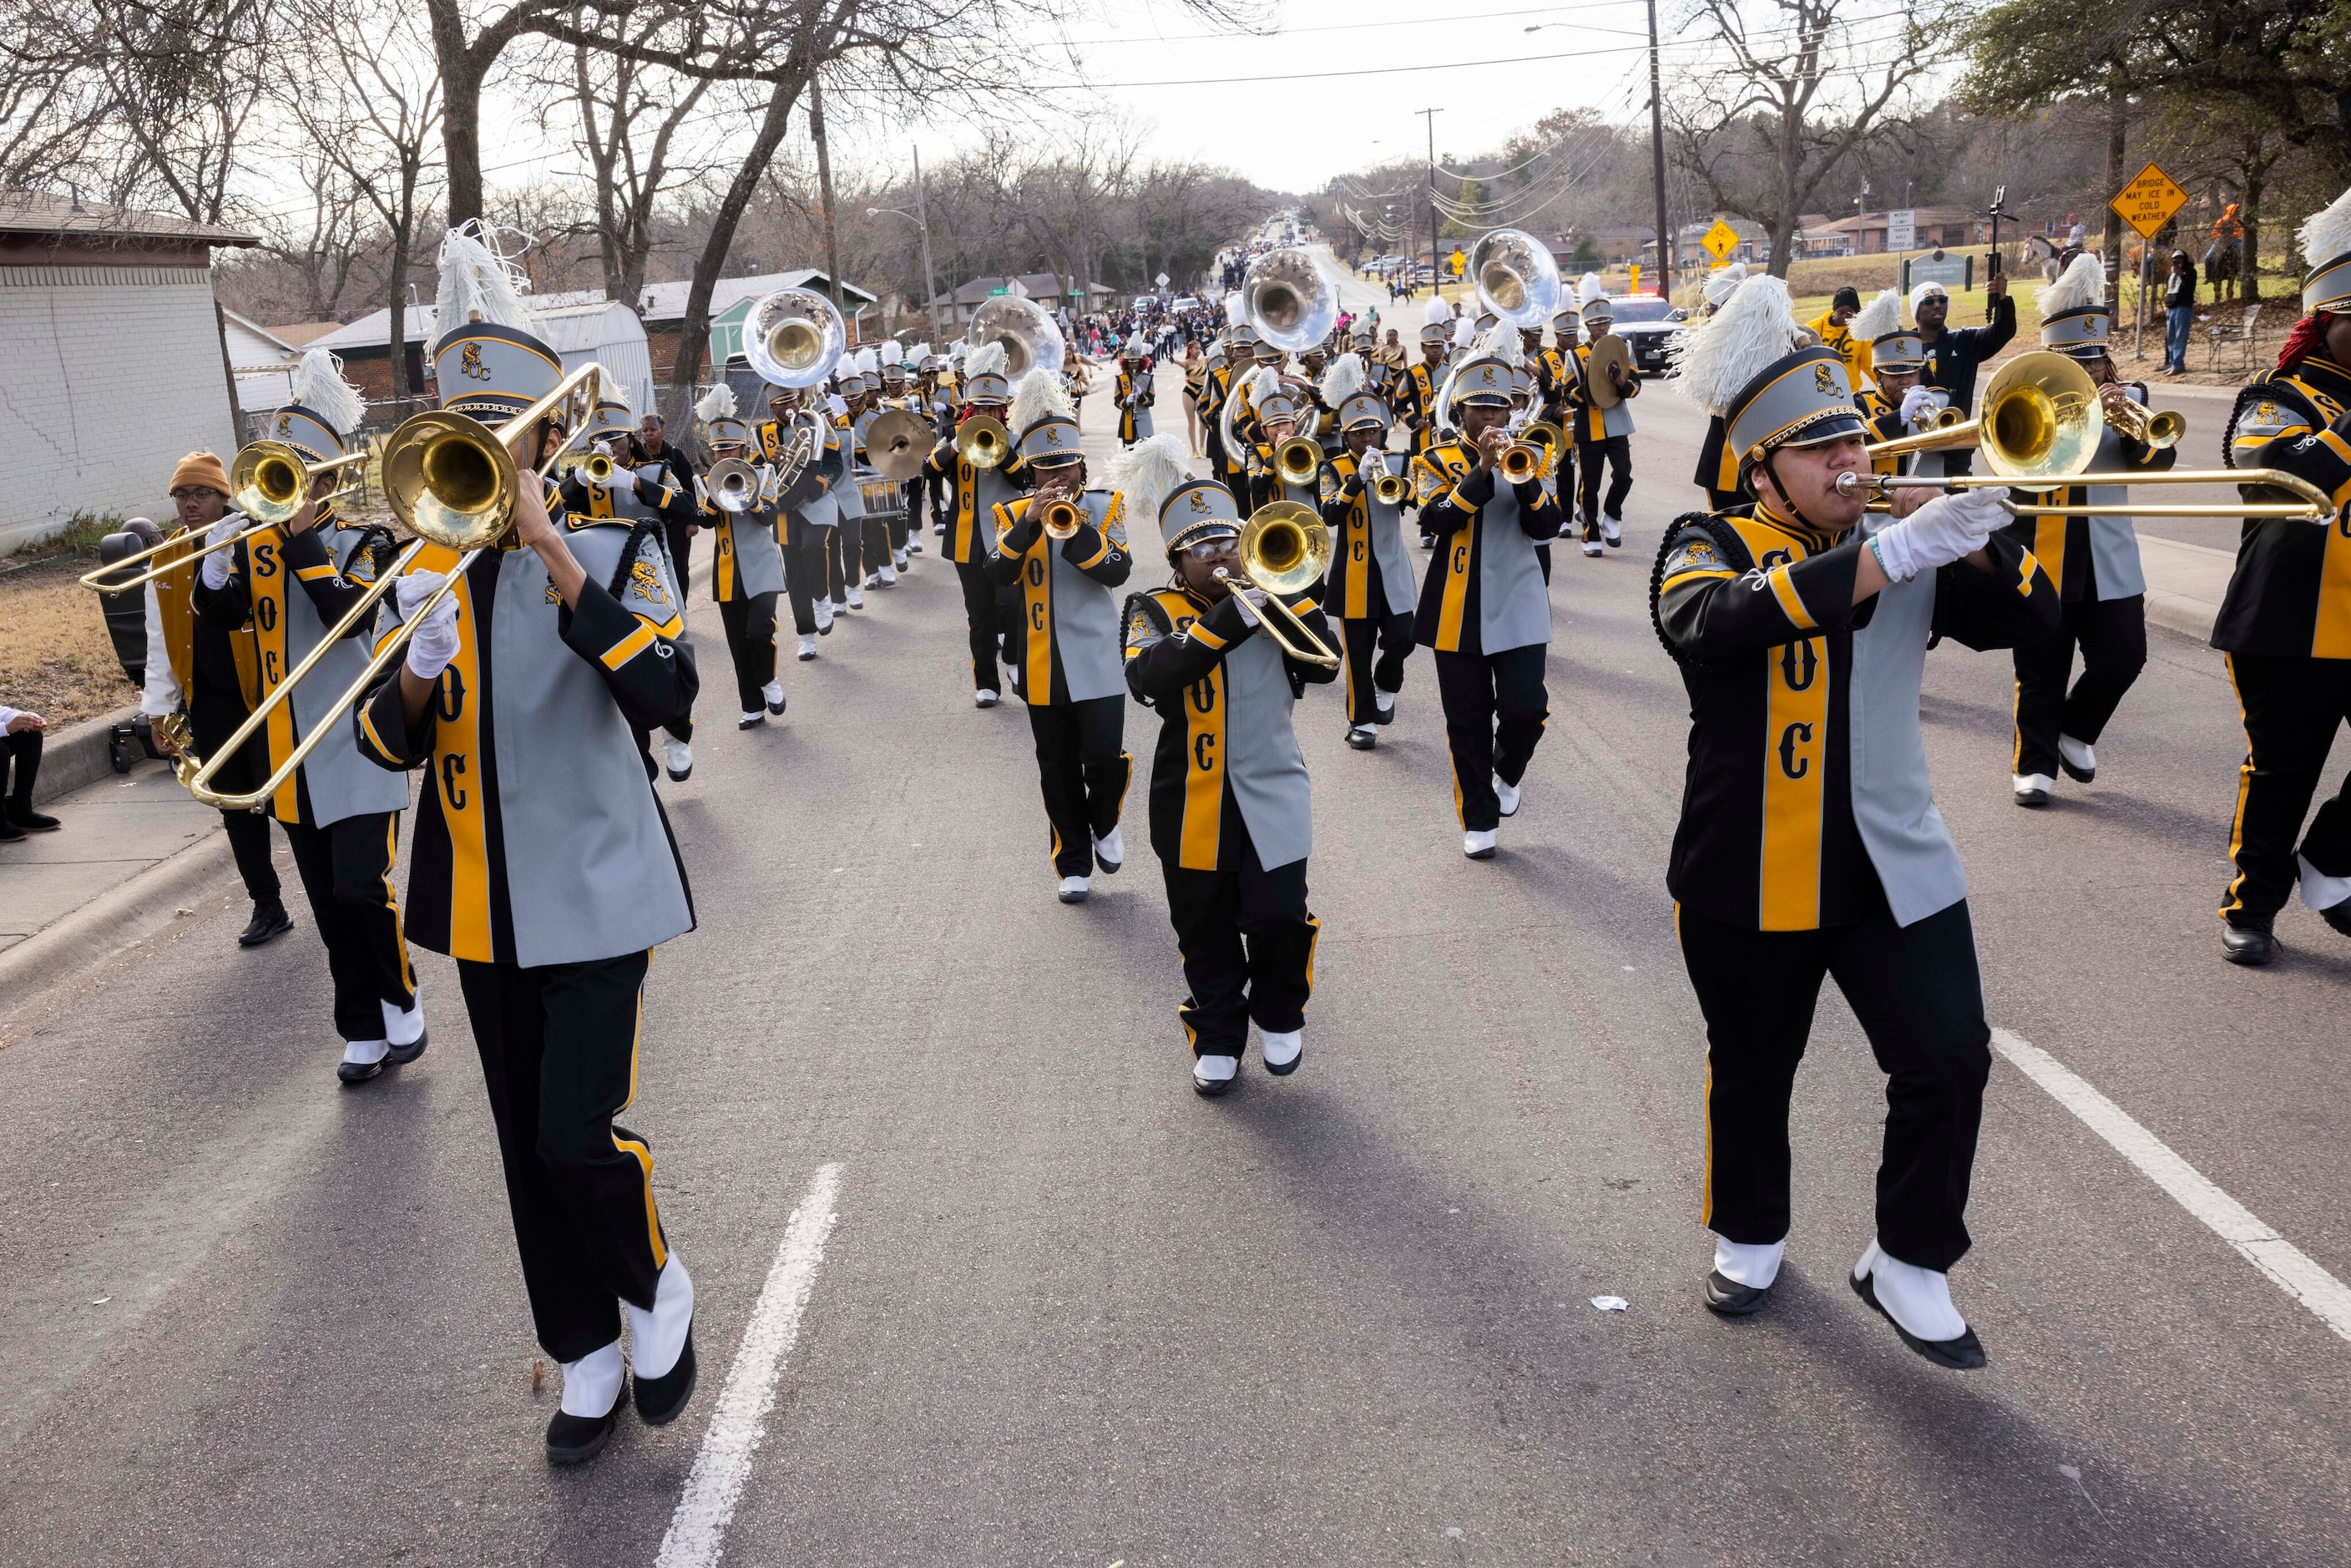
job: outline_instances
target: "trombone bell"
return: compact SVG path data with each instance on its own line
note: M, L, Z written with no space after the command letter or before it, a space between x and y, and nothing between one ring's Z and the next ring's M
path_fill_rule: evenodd
M990 416L976 415L965 422L956 434L955 444L958 458L978 470L993 470L1001 466L1009 456L1011 448L1009 432L1003 423Z
M1280 597L1301 591L1323 579L1332 550L1330 535L1316 508L1297 502L1274 500L1260 507L1242 526L1237 547L1244 577L1268 595L1262 623L1270 638L1289 657L1327 668L1337 668L1340 659Z
M368 460L365 452L312 465L307 462L298 449L287 444L269 439L247 443L235 455L229 473L231 497L237 510L257 524L276 525L292 520L309 499L312 484L318 475Z
M519 470L499 433L464 414L432 410L403 422L386 441L383 452L383 484L390 508L417 536L461 553L494 541L506 528L520 489Z
M1274 453L1274 464L1281 481L1288 486L1302 486L1311 483L1319 474L1322 459L1322 450L1318 443L1307 436L1294 435L1281 442Z

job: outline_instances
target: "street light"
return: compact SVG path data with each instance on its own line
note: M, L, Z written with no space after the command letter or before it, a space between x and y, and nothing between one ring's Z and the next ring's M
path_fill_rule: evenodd
M868 207L868 217L888 214L906 218L916 225L920 233L926 294L925 313L932 322L932 336L938 337L942 331L937 304L939 297L933 270L930 237L927 225L926 211L918 148L914 152L914 166L916 179L919 213L908 213L899 208Z

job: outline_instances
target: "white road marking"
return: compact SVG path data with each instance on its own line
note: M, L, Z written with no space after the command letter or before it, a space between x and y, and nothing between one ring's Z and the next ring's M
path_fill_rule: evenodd
M2340 1337L2351 1341L2351 1289L2199 1172L2100 1092L2041 1050L2009 1030L1993 1029L1992 1042L2000 1052L2079 1118L2183 1207L2236 1249L2273 1283L2317 1316Z
M795 1341L833 1222L841 1166L831 1162L819 1168L799 1206L793 1212L718 1400L718 1404L657 1556L657 1568L715 1568L723 1552L725 1534L747 1481L775 1398L778 1377Z

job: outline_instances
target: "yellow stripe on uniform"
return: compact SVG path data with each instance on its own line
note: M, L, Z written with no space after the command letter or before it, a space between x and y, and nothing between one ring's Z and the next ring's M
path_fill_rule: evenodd
M654 642L656 633L652 624L640 619L634 630L601 655L601 661L607 668L616 670Z
M1220 664L1186 689L1183 697L1186 719L1186 767L1184 810L1179 849L1179 867L1187 870L1215 870L1217 862L1224 789L1225 693L1224 670Z
M1769 660L1763 778L1763 826L1760 868L1760 927L1767 931L1813 930L1818 927L1827 734L1831 676L1824 639L1810 639L1782 645Z
M1479 522L1474 515L1464 528L1450 535L1446 543L1446 579L1439 607L1439 619L1435 646L1437 651L1459 652L1462 624L1465 616L1468 575L1475 559L1474 535Z
M437 790L451 847L449 931L451 957L489 962L496 957L491 932L486 836L486 774L475 765L480 754L479 701L483 667L469 580L460 576L453 590L461 633L457 655L437 683L430 699L436 710L435 738L425 786Z
M1817 628L1818 623L1803 602L1791 578L1788 567L1784 565L1773 568L1765 578L1783 612L1798 630L1810 632Z
M2037 520L2030 553L2044 565L2053 583L2062 591L2068 519L2062 517L2043 517ZM2069 493L2066 504L2087 505L2087 487L2075 487L2081 490L2081 499L2075 501Z

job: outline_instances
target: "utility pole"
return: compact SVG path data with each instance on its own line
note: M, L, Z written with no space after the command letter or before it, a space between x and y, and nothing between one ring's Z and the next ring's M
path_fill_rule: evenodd
M917 188L917 215L921 235L926 292L925 313L931 319L931 335L935 338L940 335L940 325L935 318L937 293L933 268L930 239L927 224L925 193L917 145L914 152L914 167Z
M1653 152L1653 177L1655 194L1655 220L1658 248L1657 271L1660 297L1670 299L1671 290L1673 236L1668 233L1662 118L1660 57L1656 0L1647 0Z
M1432 287L1433 295L1438 293L1438 246L1436 175L1434 159L1433 116L1442 109L1426 108L1417 111L1424 115L1428 135L1427 174L1429 189L1428 212L1430 225Z
M817 156L820 176L821 225L824 237L827 270L831 300L850 327L850 336L852 340L858 336L845 303L839 266L834 203L820 82L813 73L809 78L810 132Z

